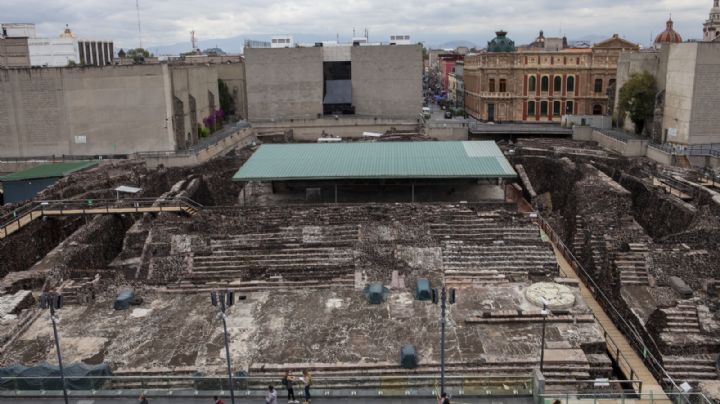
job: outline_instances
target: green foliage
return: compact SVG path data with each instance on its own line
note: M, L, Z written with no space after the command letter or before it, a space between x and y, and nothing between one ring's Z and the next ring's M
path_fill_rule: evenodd
M210 129L199 124L198 125L197 131L198 133L198 137L200 138L204 138L210 135L211 131Z
M126 57L128 58L132 58L136 64L144 61L144 58L153 57L154 55L150 52L146 50L143 48L136 48L134 49L129 49L126 53Z
M218 79L219 99L220 107L224 113L224 117L229 117L235 114L235 102L227 85L222 79Z
M79 65L78 63L73 60L69 60L66 67L78 67Z
M653 116L655 107L656 85L654 77L647 72L633 74L627 82L621 87L619 95L619 106L621 110L627 112L630 118L635 125L635 130L638 134L642 132L646 124L647 120Z

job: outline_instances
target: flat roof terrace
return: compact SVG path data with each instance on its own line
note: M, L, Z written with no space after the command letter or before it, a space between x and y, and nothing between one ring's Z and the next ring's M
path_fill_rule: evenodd
M234 181L303 181L328 180L379 179L487 179L514 178L518 175L493 141L445 141L443 142L368 142L321 144L274 144L262 145L238 171L233 178Z

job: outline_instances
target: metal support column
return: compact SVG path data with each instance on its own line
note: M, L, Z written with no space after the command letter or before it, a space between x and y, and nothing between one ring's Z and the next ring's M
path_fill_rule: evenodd
M411 186L411 202L415 203L415 191L414 182Z
M338 203L338 191L337 184L335 184L334 187L334 202L337 203Z
M445 393L445 328L446 322L445 318L446 314L446 289L443 284L441 291L441 349L440 353L441 357L441 382L440 380L441 388L441 395Z
M59 341L59 337L56 324L54 303L51 303L50 308L50 315L53 328L54 337L60 372L61 382L63 389L63 395L65 404L68 404L67 390L64 375L64 371L60 349Z

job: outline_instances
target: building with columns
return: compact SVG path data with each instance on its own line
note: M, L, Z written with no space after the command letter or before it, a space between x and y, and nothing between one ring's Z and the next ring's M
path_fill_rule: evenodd
M703 37L704 41L708 42L717 40L720 36L720 0L714 0L713 8L710 10L709 17L703 24Z
M559 122L564 114L585 115L608 115L608 88L614 87L618 58L621 52L638 52L639 46L616 35L587 49L569 48L565 46L548 48L540 46L516 48L513 41L508 38L506 32L499 31L496 38L489 42L486 52L466 57L464 67L465 109L473 118L488 121Z

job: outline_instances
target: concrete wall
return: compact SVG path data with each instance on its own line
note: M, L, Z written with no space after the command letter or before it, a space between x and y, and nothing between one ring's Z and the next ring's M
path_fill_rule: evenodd
M613 137L606 135L601 132L590 127L576 126L573 129L573 140L586 141L593 141L598 143L602 147L613 151L627 157L644 156L646 155L648 147L648 140L632 140L622 141Z
M413 117L420 113L422 108L422 80L423 68L422 45L397 45L395 46L357 46L352 48L351 55L353 103L357 115Z
M245 48L248 107L248 119L252 121L267 121L273 119L316 118L318 114L323 114L323 61L322 48L284 48L280 49L260 48Z
M172 119L168 120L169 110L169 78L165 71L167 66L138 66L94 68L60 68L26 69L0 71L0 91L4 96L0 98L0 156L7 157L42 156L67 154L83 155L129 153L139 150L174 150L175 143L172 137Z
M182 150L198 142L198 132L197 125L202 125L205 118L219 108L219 98L217 82L217 73L214 67L206 66L174 66L170 69L172 76L172 92L177 107L177 100L181 101L183 106L181 115L175 108L174 120L183 119L184 136L176 133L177 148Z
M0 67L30 67L30 58L29 53L28 38L12 38L0 38Z
M696 43L697 50L692 101L688 144L697 144L720 143L720 114L717 109L720 104L720 43Z
M323 132L343 137L357 138L362 137L362 132L369 132L384 133L392 128L399 130L417 130L419 125L418 119L407 119L377 118L344 116L337 119L330 117L324 118L275 122L253 123L253 128L258 135L262 134L284 132L292 129L294 139L304 141L316 141Z
M670 46L668 50L666 93L662 128L667 132L666 141L672 143L689 144L690 123L693 101L693 94L695 82L695 68L697 55L698 43L683 43ZM672 134L676 129L677 135Z
M247 99L245 73L245 63L231 63L229 64L220 64L215 67L217 71L218 78L224 81L227 85L229 90L232 95L235 102L236 114L242 119L247 119L248 114L247 105Z

